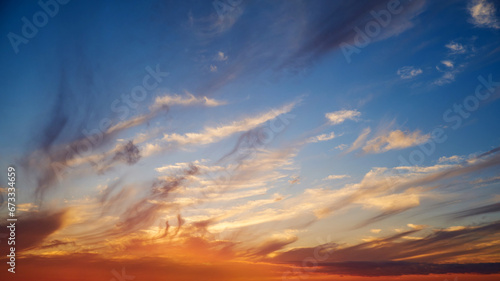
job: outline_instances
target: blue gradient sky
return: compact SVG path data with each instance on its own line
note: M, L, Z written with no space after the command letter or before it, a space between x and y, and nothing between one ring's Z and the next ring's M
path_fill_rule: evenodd
M369 253L328 259L332 262L365 261L400 261L438 263L498 262L498 234L488 228L498 224L499 198L498 147L500 142L499 87L500 79L500 3L493 1L401 1L393 14L384 1L351 2L337 1L219 1L220 7L209 1L105 1L73 1L61 6L26 44L13 45L8 34L23 36L23 16L32 22L34 14L42 9L38 3L9 1L2 4L0 53L1 111L0 166L3 171L11 164L18 168L19 212L27 218L64 211L63 222L42 237L33 237L34 247L25 250L28 256L65 255L93 252L106 259L127 247L135 249L126 255L139 255L152 239L162 246L174 243L182 246L195 236L208 245L231 242L231 260L260 261L279 263L305 258L297 250L317 247L319 237L330 237L339 251L355 251L349 247L409 232L392 246L395 252L411 241L424 241L445 232L471 231L464 235L482 235L478 242L418 252L398 257ZM126 101L135 87L143 85L146 78L153 85L143 99ZM379 27L366 46L356 45L360 31L371 25ZM85 132L98 130L101 137L91 146ZM391 15L382 27L372 14ZM158 79L147 77L155 70L164 73ZM66 241L66 245L50 246L51 241ZM100 130L102 122L109 122L111 129ZM346 56L346 46L358 50ZM162 253L152 253L155 258L162 259ZM196 246L183 249L196 253Z

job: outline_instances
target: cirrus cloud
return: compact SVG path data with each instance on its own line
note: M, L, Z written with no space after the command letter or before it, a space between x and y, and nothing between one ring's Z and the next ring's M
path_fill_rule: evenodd
M397 74L403 79L409 79L417 76L423 73L422 69L413 67L414 66L405 66L399 69L398 68Z
M420 131L406 133L400 130L395 130L386 135L379 136L373 139L369 140L363 148L364 153L379 153L384 152L395 149L401 149L411 147L426 142L430 137L430 135L422 135Z
M326 113L325 116L333 126L334 125L340 124L347 120L352 120L356 121L357 119L361 114L359 111L355 110L339 110L341 111L329 112L331 113Z

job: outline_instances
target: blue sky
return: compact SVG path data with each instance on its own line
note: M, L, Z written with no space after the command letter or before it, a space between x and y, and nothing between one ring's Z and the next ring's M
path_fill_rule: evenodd
M413 240L424 240L443 231L454 232L480 230L485 239L467 246L476 250L466 253L458 246L448 248L442 256L429 250L402 257L384 256L386 261L413 261L435 263L500 261L494 253L498 236L487 228L498 223L498 177L500 54L500 4L493 1L271 1L182 1L106 2L76 0L50 6L51 16L27 37L24 18L33 23L44 8L35 2L3 2L0 80L3 84L1 111L0 167L17 166L20 213L29 218L41 213L65 212L63 223L42 237L33 238L37 247L26 250L28 255L41 256L50 248L54 255L71 255L103 247L102 258L108 258L119 247L139 247L165 224L178 228L171 240L157 240L160 245L185 244L189 237L203 237L208 246L223 241L234 243L232 259L284 263L300 249L317 247L317 238L331 236L340 251L354 251L349 247L415 230L393 245L395 250ZM84 226L91 221L101 228L90 241ZM55 240L74 244L49 247ZM25 43L16 42L13 38L23 37ZM480 247L491 242L493 249ZM117 233L125 225L130 230ZM368 254L368 261L378 260Z

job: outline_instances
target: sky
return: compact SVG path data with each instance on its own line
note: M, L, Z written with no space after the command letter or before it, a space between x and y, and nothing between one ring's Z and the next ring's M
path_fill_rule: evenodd
M442 1L283 1L214 0L210 1L109 1L45 0L37 1L1 1L0 112L0 238L1 280L242 280L499 280L500 274L500 102L500 2L492 0ZM8 167L15 168L16 273L9 272L9 206Z

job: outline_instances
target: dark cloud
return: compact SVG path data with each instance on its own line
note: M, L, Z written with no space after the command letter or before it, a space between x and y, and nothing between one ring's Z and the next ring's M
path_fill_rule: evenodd
M356 46L354 40L357 36L356 27L364 31L365 23L375 20L371 12L386 10L388 1L365 1L275 1L266 3L266 10L272 10L272 13L255 12L256 7L262 8L263 2L250 2L244 4L245 13L237 16L231 24L233 28L224 33L217 33L210 36L204 36L202 50L208 42L225 42L231 47L228 53L230 63L221 67L215 77L203 83L199 90L209 94L224 86L237 80L269 70L273 70L278 78L287 72L293 75L307 71L312 65L331 52L339 51L342 43L350 44ZM412 27L411 20L424 9L424 1L404 1L399 1L401 10L398 14L392 14L387 26L381 28L379 33L370 39L370 43L386 39L399 34ZM193 31L198 31L210 26L210 18L205 18L204 24L193 25ZM217 23L217 17L213 17L212 21ZM279 21L275 16L280 14ZM252 28L247 27L250 21Z
M115 154L113 158L114 161L121 161L126 163L130 165L134 164L139 161L141 157L140 152L137 146L133 144L133 141L128 141L127 144L123 145Z
M24 213L17 217L17 222L15 222L16 242L15 248L18 253L24 250L34 248L42 244L45 239L51 234L63 227L65 219L66 209L55 213L45 212ZM0 229L1 233L8 233L7 224L0 225ZM8 247L7 243L2 241L0 248L3 252L7 252L6 247Z
M359 262L320 263L319 262L317 271L326 273L376 277L377 276L390 276L413 275L446 274L489 274L500 273L500 263L486 263L464 264L436 264L424 263L396 262L392 261L380 262L361 261Z
M492 213L496 212L500 212L500 203L495 203L493 204L488 205L461 211L460 211L451 215L453 217L456 219L459 219L477 215Z
M498 239L497 233L500 226L500 221L475 227L465 227L454 229L450 229L436 230L425 236L419 233L421 230L411 230L384 238L362 243L356 245L345 247L335 244L331 244L319 245L313 248L302 248L290 250L282 253L272 260L279 262L298 262L303 260L308 257L312 257L319 254L326 257L322 262L328 263L332 262L359 261L372 261L382 262L400 260L428 263L444 262L451 260L457 260L464 256L473 257L477 254L485 255L497 253L500 249L499 244L491 243ZM405 238L412 235L417 238Z
M44 249L53 248L65 245L75 245L75 243L73 242L66 242L59 240L52 240L52 241L39 247L40 249Z
M133 203L120 215L120 221L116 226L109 234L114 236L117 235L122 236L135 231L152 224L158 217L158 213L163 210L175 207L175 204L168 200L171 193L179 188L183 186L188 177L199 173L199 169L195 164L190 164L189 167L177 174L166 179L158 180L152 183L148 196ZM118 198L110 198L111 202L106 203L115 206L121 202L119 201L112 201ZM178 229L176 235L183 223L182 219L179 214L178 219Z

